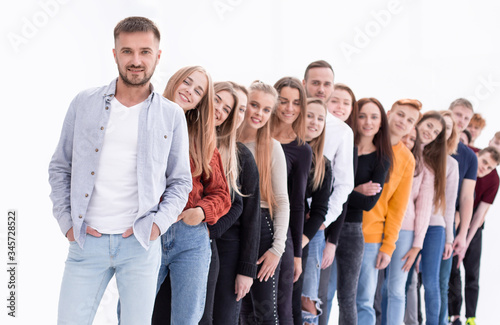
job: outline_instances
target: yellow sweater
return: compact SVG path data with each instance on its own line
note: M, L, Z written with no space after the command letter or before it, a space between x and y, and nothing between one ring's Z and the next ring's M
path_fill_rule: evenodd
M393 146L393 164L389 182L384 185L381 195L376 205L369 211L363 212L363 221L362 225L364 237L366 243L382 243L380 251L392 256L406 210L411 191L415 165L415 161L413 155L403 143L399 142L398 144Z

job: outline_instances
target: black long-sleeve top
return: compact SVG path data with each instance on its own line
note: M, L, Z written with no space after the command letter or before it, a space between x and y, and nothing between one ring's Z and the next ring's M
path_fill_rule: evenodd
M294 250L294 257L302 257L302 239L304 223L304 211L305 209L304 200L308 177L311 166L312 158L312 150L308 143L300 144L295 140L287 144L282 144L283 152L284 150L287 165L288 185L288 191L290 206L290 220L289 225L292 237Z
M303 234L310 240L314 237L321 225L325 220L325 216L328 210L328 203L330 195L332 191L332 169L330 160L324 156L325 172L323 182L314 192L312 186L314 171L314 163L309 174L308 185L306 189L305 202L305 215L309 214L309 218L305 221ZM309 198L311 198L311 204L307 203Z
M332 243L337 245L339 240L341 229L343 225L347 212L349 197L348 197L347 201L343 204L342 208L342 212L339 216L336 221L335 221L326 229L325 234L327 238L328 242ZM353 151L353 171L355 176L357 172L358 162L358 150L356 146L354 146Z
M355 178L355 186L361 185L370 181L374 183L379 183L383 188L390 165L387 159L382 162L381 163L375 152L369 154L358 156L358 167ZM372 196L366 196L358 192L354 191L350 195L345 222L356 222L361 223L363 218L363 211L369 211L375 206L382 192L382 191Z
M238 183L243 197L235 193L231 208L228 213L219 219L217 223L209 227L211 238L221 238L217 241L217 245L226 245L239 240L239 253L237 270L236 273L254 278L256 277L257 267L258 252L260 241L260 233L261 229L259 175L256 163L251 152L245 145L238 143L238 156L240 171L238 179Z

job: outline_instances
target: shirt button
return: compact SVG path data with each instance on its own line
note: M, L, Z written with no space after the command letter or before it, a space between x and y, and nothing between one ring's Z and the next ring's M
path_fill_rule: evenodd
M91 173L91 175L94 175L95 174L93 170Z
M100 130L104 130L104 128L105 127L101 126Z
M86 197L90 196L86 193L85 196Z
M106 106L105 109L108 110L109 108L109 106Z
M164 138L167 139L167 135L164 135Z
M95 151L96 152L98 152L100 150L96 148Z
M80 220L82 217L83 219L82 215L79 215Z

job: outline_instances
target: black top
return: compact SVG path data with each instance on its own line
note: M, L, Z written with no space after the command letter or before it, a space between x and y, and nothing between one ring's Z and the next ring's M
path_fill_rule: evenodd
M290 220L289 225L292 237L294 250L294 257L302 257L302 240L304 221L304 212L305 208L304 203L305 194L309 172L311 168L312 156L312 148L306 143L299 145L297 139L287 144L282 144L287 164L288 186L288 191L290 206Z
M379 183L383 188L390 165L388 159L383 163L380 162L375 151L369 154L358 156L358 167L355 178L355 186L363 184L371 180L374 183ZM357 222L361 223L363 218L363 211L369 211L375 206L382 192L382 191L372 196L366 196L358 192L353 191L350 196L348 204L347 214L344 222Z
M309 214L309 219L306 220L304 226L304 235L310 240L314 237L321 225L325 220L325 216L328 210L328 206L329 198L332 192L332 169L330 160L324 156L325 172L323 182L317 190L313 192L312 186L314 171L314 162L309 175L305 199L305 215ZM312 198L310 206L307 201L308 198Z
M339 238L342 227L346 216L349 199L349 196L347 200L342 207L342 212L336 220L326 229L325 234L327 238L328 242L338 245ZM356 146L354 146L353 151L353 173L354 173L353 177L357 174L358 161L358 150Z
M259 175L256 163L250 150L244 144L238 143L238 155L240 170L238 181L243 197L235 193L231 207L227 214L222 217L213 226L208 226L211 238L221 238L217 241L217 245L229 245L235 241L239 241L239 252L237 274L256 278L258 253L261 229Z

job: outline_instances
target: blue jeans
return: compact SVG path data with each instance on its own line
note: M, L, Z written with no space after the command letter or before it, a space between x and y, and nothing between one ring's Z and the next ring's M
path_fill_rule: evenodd
M324 230L318 230L315 235L308 244L309 248L306 265L304 271L304 278L302 290L302 296L307 297L316 302L316 308L319 314L314 315L309 312L302 310L302 318L303 322L307 322L313 324L318 324L318 318L322 311L320 305L322 303L318 297L318 293L320 278L321 266L323 251L325 244L325 239Z
M76 242L71 242L67 259L60 293L58 317L58 324L92 324L96 312L103 294L111 278L115 274L122 307L120 318L122 324L147 324L151 322L158 271L161 256L160 251L160 239L150 243L149 250L145 250L133 235L124 239L121 234L108 235L104 234L100 237L87 236L82 250Z
M413 231L404 230L400 230L398 239L396 243L396 248L392 256L391 261L386 270L386 275L383 287L382 288L382 325L390 325L395 324L399 325L403 323L405 308L405 288L409 273L402 270L404 264L406 260L402 261L403 256L412 248L414 233Z
M365 243L364 247L363 258L358 283L356 301L358 317L358 325L375 325L376 320L375 315L375 311L373 307L374 301L374 297L376 289L378 276L378 271L375 267L378 253L382 243Z
M453 255L449 259L441 261L439 277L440 290L441 294L441 301L439 317L439 325L448 325L448 296L449 282L453 261Z
M326 301L327 307L326 305L327 319L329 320L331 309L333 305L333 301L337 287L337 270L338 272L337 265L337 258L336 255L332 263L332 264L328 270L330 270L330 274L328 283L327 302ZM361 257L362 259L362 254Z
M211 257L211 248L206 223L201 223L195 226L188 225L181 220L172 225L162 237L162 258L161 265L157 280L157 291L159 291L161 286L167 275L169 276L171 288L171 305L161 306L156 305L155 307L167 310L167 319L170 313L170 323L175 324L196 324L201 320L204 310L208 274Z
M423 247L421 252L422 256L421 263L422 281L425 289L425 300L426 322L427 325L439 325L439 315L441 302L439 281L441 262L444 249L445 239L445 228L441 226L429 226L424 240Z

